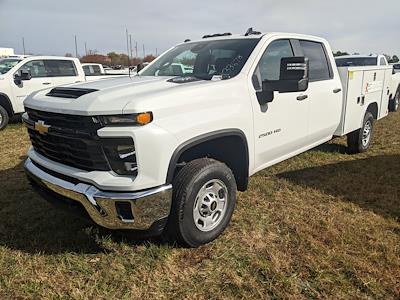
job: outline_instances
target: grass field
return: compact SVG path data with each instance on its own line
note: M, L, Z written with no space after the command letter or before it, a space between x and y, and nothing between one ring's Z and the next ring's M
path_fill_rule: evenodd
M377 123L373 146L367 154L347 155L344 149L345 139L339 139L261 172L251 178L248 192L239 194L238 203L231 224L221 238L210 244L197 249L186 249L149 241L139 241L92 227L73 216L55 209L34 193L25 178L22 166L29 144L25 129L19 124L12 125L0 134L0 299L62 298L91 299L178 299L182 298L201 299L261 298L284 299L400 299L400 112Z

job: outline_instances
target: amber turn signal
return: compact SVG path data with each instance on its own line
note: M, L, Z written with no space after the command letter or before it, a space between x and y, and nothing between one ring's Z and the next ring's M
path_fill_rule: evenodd
M152 120L152 114L151 112L147 112L145 113L141 113L137 115L136 119L137 123L141 125L145 125L151 122Z

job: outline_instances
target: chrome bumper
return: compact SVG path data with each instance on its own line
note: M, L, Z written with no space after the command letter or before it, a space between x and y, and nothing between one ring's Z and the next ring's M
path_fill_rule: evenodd
M25 163L25 170L28 176L38 185L59 195L81 203L93 221L103 227L111 229L123 229L146 230L150 229L156 222L164 219L169 216L172 198L172 185L167 185L147 190L136 192L104 192L91 185L84 183L75 184L56 177L49 174L39 168L28 158ZM126 219L117 211L117 203L129 204L133 218Z

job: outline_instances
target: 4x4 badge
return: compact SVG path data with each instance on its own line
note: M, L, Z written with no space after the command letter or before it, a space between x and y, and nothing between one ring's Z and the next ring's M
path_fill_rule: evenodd
M51 125L47 125L44 123L45 122L40 120L37 122L35 122L34 129L39 132L39 133L43 135L48 133L50 126Z

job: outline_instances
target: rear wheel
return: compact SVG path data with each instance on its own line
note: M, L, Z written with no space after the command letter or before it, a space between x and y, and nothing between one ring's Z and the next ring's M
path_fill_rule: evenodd
M0 130L3 130L7 125L9 121L9 116L5 108L1 106L0 107Z
M397 112L399 107L400 99L400 87L399 87L396 92L395 96L390 100L389 109L390 112Z
M372 113L367 111L364 117L363 126L359 129L348 134L347 136L348 152L351 153L361 153L367 151L370 145L373 136L373 132L374 120Z
M170 215L165 234L169 240L176 241L191 247L196 247L210 242L218 237L222 233L229 223L236 203L236 184L234 176L231 170L224 164L216 160L204 158L206 159L199 159L189 162L178 174L174 180L173 185L173 201Z

